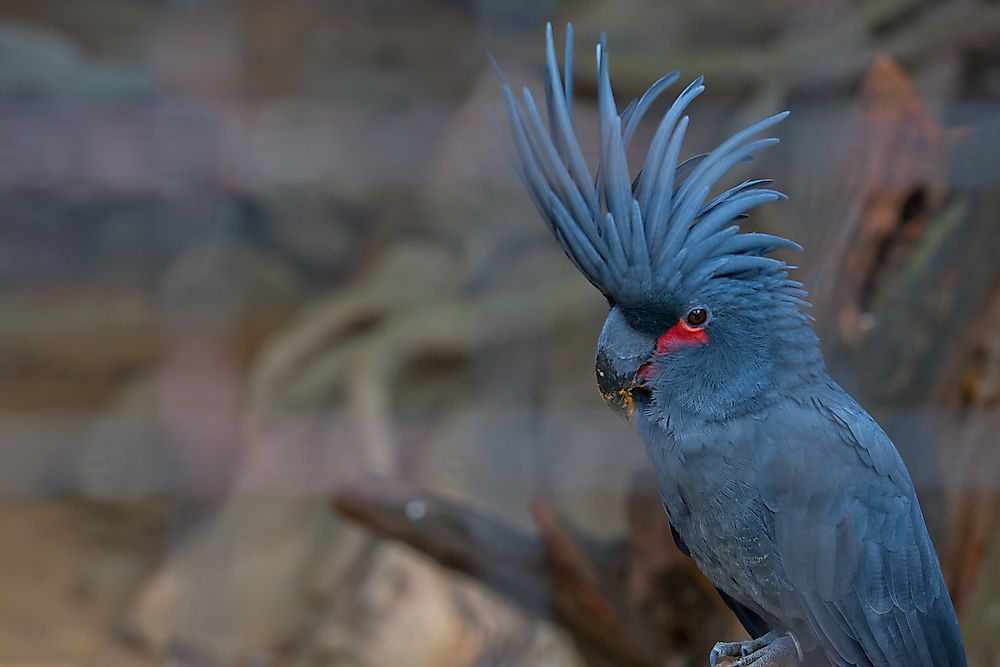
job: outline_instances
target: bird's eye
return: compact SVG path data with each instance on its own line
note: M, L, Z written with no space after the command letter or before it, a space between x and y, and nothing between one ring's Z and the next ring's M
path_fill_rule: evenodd
M685 318L685 322L692 327L700 327L706 323L709 314L707 309L701 306L697 306L689 310Z

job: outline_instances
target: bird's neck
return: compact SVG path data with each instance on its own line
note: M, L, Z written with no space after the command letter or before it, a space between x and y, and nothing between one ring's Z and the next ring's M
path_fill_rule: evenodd
M653 395L653 400L645 406L650 417L665 424L671 420L675 425L686 423L696 427L725 421L742 416L764 412L770 406L787 398L795 398L809 391L810 387L821 386L828 382L828 377L815 334L810 326L780 336L765 354L741 353L734 355L739 361L711 367L702 367L697 373L679 374Z

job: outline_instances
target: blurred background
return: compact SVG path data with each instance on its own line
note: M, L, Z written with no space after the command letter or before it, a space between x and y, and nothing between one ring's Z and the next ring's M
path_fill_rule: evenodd
M671 542L638 440L602 403L593 378L593 349L606 304L562 256L508 166L486 110L502 108L490 51L514 83L539 91L545 20L577 26L577 117L587 150L594 155L593 43L606 29L619 107L666 71L706 75L708 91L694 106L686 154L705 151L748 122L788 107L793 115L776 130L783 143L732 177L773 177L792 200L755 212L750 226L803 241L799 275L809 286L831 371L884 423L912 471L959 610L973 665L1000 665L1000 181L1000 4L983 0L765 0L758 2L631 0L49 0L0 2L0 665L38 667L184 665L415 667L642 667L702 665L713 642L742 636L736 621Z

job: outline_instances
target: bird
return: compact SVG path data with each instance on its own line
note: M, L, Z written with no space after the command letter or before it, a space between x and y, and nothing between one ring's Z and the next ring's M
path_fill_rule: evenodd
M544 117L526 85L518 98L494 59L503 94L507 128L490 112L515 171L570 262L606 297L609 309L595 348L597 385L605 401L633 425L655 470L667 522L678 548L698 565L752 639L717 643L708 657L713 667L724 660L739 666L957 667L967 665L959 625L909 472L892 441L871 415L833 379L825 366L803 283L791 278L792 267L773 253L802 249L787 238L742 229L752 209L787 198L767 179L746 180L719 192L730 169L779 141L760 137L789 115L781 112L739 131L708 152L681 159L690 103L706 90L703 76L690 82L660 116L640 167L633 176L627 155L639 125L658 98L680 78L676 71L657 79L645 93L619 111L611 85L607 37L602 34L596 46L598 165L592 170L583 154L574 118L572 24L567 26L561 71L550 22L547 27L543 82L546 104Z

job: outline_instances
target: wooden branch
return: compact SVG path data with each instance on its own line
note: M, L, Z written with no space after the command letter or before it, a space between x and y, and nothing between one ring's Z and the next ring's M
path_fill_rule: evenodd
M585 652L608 664L636 667L656 667L659 663L654 652L630 635L628 625L608 598L582 549L561 526L550 508L536 504L534 514L545 537L539 540L474 510L411 490L400 490L387 483L377 483L366 488L343 492L335 497L334 506L341 514L365 526L377 534L406 543L449 568L470 576L488 585L523 608L535 613L546 613L571 633Z
M608 545L586 545L569 530L549 504L535 501L531 509L538 531L537 537L461 505L381 481L338 494L333 501L335 510L381 536L404 542L451 569L479 580L530 612L548 616L573 636L584 655L596 666L658 667L666 656L687 656L694 665L703 661L709 646L727 631L725 617L712 598L718 597L694 580L696 576L679 554L645 566L653 574L648 580L657 587L642 590L643 600L630 595L626 582L629 572L643 566L628 559L628 544L621 542ZM646 510L661 515L658 501ZM666 533L665 522L660 522L659 530ZM670 554L674 548L668 546L662 553ZM661 613L664 607L672 609L673 613Z

